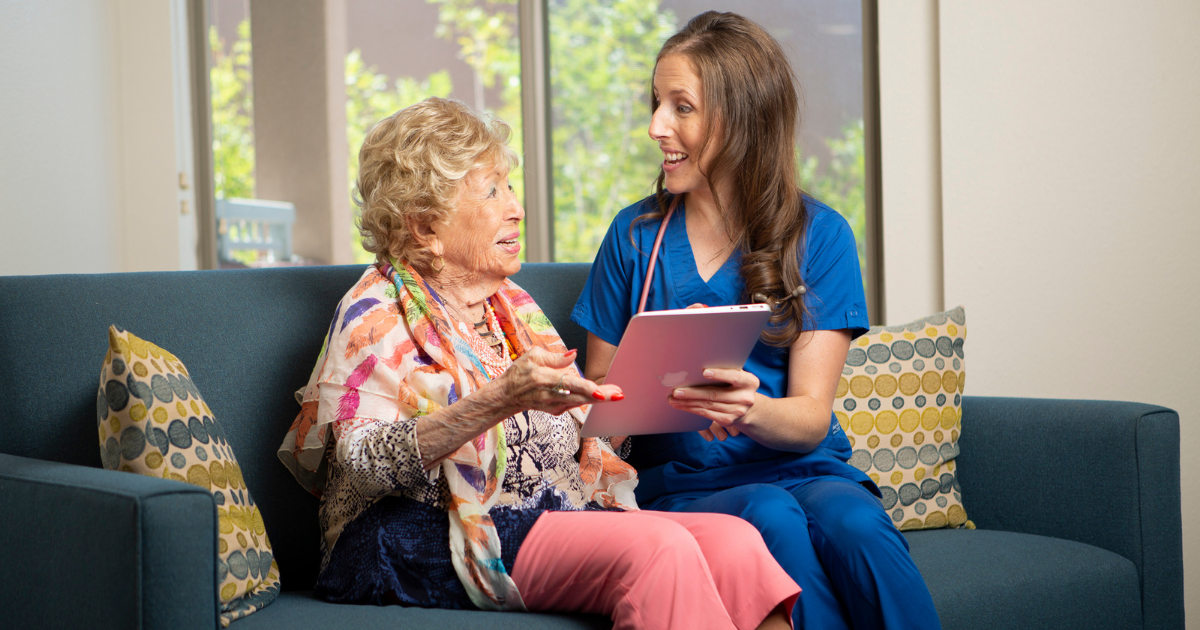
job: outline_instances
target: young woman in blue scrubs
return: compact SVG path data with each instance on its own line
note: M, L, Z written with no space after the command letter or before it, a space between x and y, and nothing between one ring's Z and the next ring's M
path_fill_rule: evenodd
M756 525L776 559L803 590L793 614L796 628L907 628L929 630L941 627L929 593L908 552L907 544L877 501L878 489L865 474L846 463L852 449L832 410L837 383L851 342L869 327L854 237L842 216L799 191L793 146L798 112L795 78L779 45L761 27L735 14L709 12L695 17L663 46L654 69L651 136L665 155L654 195L621 211L610 227L571 318L589 331L586 373L590 379L604 378L629 319L636 313L656 236L672 201L677 209L666 223L645 310L767 302L774 306L773 318L743 370L710 370L705 375L728 386L675 389L670 404L712 420L710 428L699 433L628 437L629 459L641 471L637 497L643 509L734 514Z

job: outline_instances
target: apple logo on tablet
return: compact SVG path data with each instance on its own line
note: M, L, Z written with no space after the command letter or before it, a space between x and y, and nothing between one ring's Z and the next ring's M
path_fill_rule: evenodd
M678 372L671 372L660 377L661 384L666 387L675 387L685 382L688 373L685 371L680 371Z

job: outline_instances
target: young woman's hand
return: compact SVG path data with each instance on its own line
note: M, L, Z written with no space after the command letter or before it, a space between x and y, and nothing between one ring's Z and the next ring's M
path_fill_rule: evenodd
M737 435L741 432L739 425L756 403L759 380L756 376L743 370L711 368L704 371L704 377L725 384L717 385L676 388L668 400L674 408L690 412L712 421L710 428L698 432L708 441L725 439L730 435Z
M510 407L513 413L529 409L536 409L554 415L558 415L572 408L587 404L612 400L620 400L624 397L617 385L600 385L579 376L570 367L576 356L575 349L564 353L554 353L536 346L517 359L511 367L498 379L506 405Z

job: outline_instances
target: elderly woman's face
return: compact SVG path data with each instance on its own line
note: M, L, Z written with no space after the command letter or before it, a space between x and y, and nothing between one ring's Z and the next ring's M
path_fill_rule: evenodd
M445 266L443 273L450 277L461 276L478 278L481 283L502 280L520 270L519 225L524 216L524 211L508 183L507 170L497 165L491 165L470 171L460 184L456 207L443 224L435 229L442 243Z

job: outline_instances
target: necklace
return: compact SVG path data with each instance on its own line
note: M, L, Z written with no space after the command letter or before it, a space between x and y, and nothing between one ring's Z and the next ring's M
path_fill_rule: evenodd
M518 357L515 342L509 339L507 334L502 327L490 300L487 300L485 304L492 331L499 337L492 345L498 353L502 354L507 353L511 361L515 361Z
M455 315L457 321L463 324L471 322L472 318L467 315L464 311L455 306L450 299L442 298L441 302ZM477 330L482 325L486 323L486 308L482 319L478 322L472 323Z
M470 338L471 331L488 345L498 354L502 354L504 349L496 347L504 343L503 338L495 334L489 324L489 309L486 300L484 304L484 311L480 320L472 323L469 329L467 325L469 319L463 312L446 301L445 303L457 317L457 328L464 338Z
M506 340L502 335L496 335L489 331L489 336L495 338L498 343L488 344L481 335L469 333L465 324L460 324L463 335L471 349L483 365L489 379L493 379L504 373L515 359L514 354L508 351ZM485 323L489 318L493 323L494 329L499 330L499 325L489 304L485 301Z
M432 286L426 283L438 301L456 317L451 322L482 364L489 380L497 377L507 370L516 359L515 346L511 346L488 299L483 300L484 311L482 319L468 326L469 318L448 300L437 295Z

